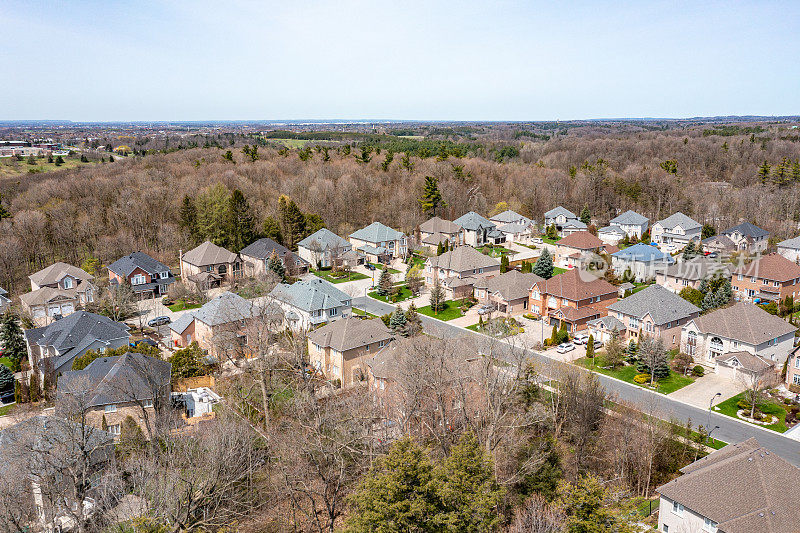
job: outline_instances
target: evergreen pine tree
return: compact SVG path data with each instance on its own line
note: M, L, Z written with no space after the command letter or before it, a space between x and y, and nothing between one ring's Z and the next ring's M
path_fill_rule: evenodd
M509 259L507 255L503 254L501 258L500 271L502 273L504 273L508 271L509 267Z
M7 311L2 317L2 322L0 322L0 347L2 347L3 355L11 360L12 364L12 371L19 371L21 362L27 355L27 350L22 330L19 323L17 316Z
M306 236L306 222L305 217L293 200L287 196L283 195L279 199L279 210L283 236L285 240L285 245L292 250L297 250L297 243Z
M589 358L594 358L595 354L594 345L594 340L593 335L590 334L587 340L586 345L586 357Z
M15 382L13 372L7 367L3 364L0 363L0 393L4 392L13 388Z
M552 329L550 340L550 344L554 346L558 344L558 338L559 340L558 331L556 324L553 324ZM541 319L544 320L544 318Z
M280 226L277 220L271 216L268 216L263 223L262 232L264 236L271 239L277 243L283 243L283 238Z
M591 213L588 207L588 205L584 205L584 206L580 214L580 221L585 224L588 225L591 221Z
M190 196L185 195L182 202L179 214L179 223L180 227L189 233L192 238L195 238L197 234L197 213L194 201Z
M20 382L16 381L15 380L14 387L14 399L16 403L20 404L24 402L22 392L22 388Z
M771 168L766 159L759 168L758 172L758 176L762 184L766 184L771 172Z
M238 252L255 240L255 222L250 208L249 203L240 190L236 188L233 192L230 198L229 215L229 224L227 241L232 251Z
M690 241L684 249L683 254L683 259L686 260L693 258L697 255L694 241Z
M708 278L703 278L698 286L698 290L705 295L709 290L709 283Z
M423 326L416 307L412 301L405 314L406 324L406 331L404 336L409 337L415 336L422 332Z
M444 290L438 278L435 278L433 286L430 293L430 306L432 311L436 314L440 311L444 309L445 305L445 299Z
M280 280L284 280L285 276L285 268L281 259L274 249L268 261L267 266L271 271L275 273Z
M2 205L3 203L3 197L1 192L0 194L0 220L11 217L11 213Z
M552 257L548 250L544 247L533 269L533 273L544 279L550 279L553 275L553 262Z
M436 216L436 210L440 207L446 207L447 205L442 198L441 193L438 187L438 180L435 178L430 176L426 176L422 194L418 201L420 204L424 213L430 216Z
M29 397L31 402L38 402L41 396L41 392L38 372L33 371L30 376L29 389Z
M703 311L707 311L715 307L715 295L713 291L709 290L705 295L702 301L701 307Z
M670 369L666 361L662 361L654 368L653 376L656 381L669 377L670 373Z
M439 256L443 254L444 252L444 248L442 243L440 241L437 246L437 256Z
M392 277L387 268L382 268L378 283L377 292L380 296L388 297L391 293L393 285Z
M109 428L105 414L102 417L101 425L101 429L104 431L108 431L108 426Z
M406 331L406 326L407 322L405 314L400 307L397 307L391 316L389 326L395 334L399 334L403 336L407 336Z

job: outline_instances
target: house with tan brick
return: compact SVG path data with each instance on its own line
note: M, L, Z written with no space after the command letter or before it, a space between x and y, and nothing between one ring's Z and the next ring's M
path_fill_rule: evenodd
M439 255L430 257L426 260L424 271L425 285L431 288L438 279L446 294L446 299L458 299L471 296L474 290L474 284L483 278L490 278L500 273L500 261L482 253L470 246L462 246Z
M78 412L85 413L87 424L98 429L105 429L115 437L120 437L123 424L128 417L132 418L147 436L157 412L169 407L171 387L171 363L158 358L131 352L123 355L97 358L82 370L64 371L57 381L57 412L65 416Z
M587 272L576 269L572 269L546 280L534 283L530 291L530 312L543 317L548 324L560 327L563 322L571 333L586 329L588 321L608 315L607 307L618 299L618 289L610 283Z
M231 282L233 280L242 276L242 260L238 255L209 241L205 241L197 247L187 252L180 257L180 268L181 278L186 281L190 281L200 284L205 284L208 288Z
M380 318L368 319L351 317L332 322L308 333L308 352L311 365L329 380L340 380L341 387L347 387L367 379L367 361L394 339L394 335Z
M491 278L484 278L474 283L474 296L481 304L490 305L502 315L511 316L528 313L530 288L537 282L543 281L542 278L532 273L522 273L516 270L515 269Z
M731 283L734 295L737 300L748 301L760 300L775 301L782 300L789 296L796 297L800 296L800 266L778 254L771 254L760 257L746 265L742 265L734 269L731 279Z
M98 289L93 283L95 277L79 268L62 262L58 262L29 276L31 291L20 296L23 310L32 317L37 325L42 326L47 324L60 317L65 317L82 308L87 304L93 302Z
M570 234L564 237L556 243L556 261L558 265L570 268L579 268L586 265L595 255L605 248L605 243L598 238L587 231L579 231Z
M420 245L428 248L435 249L441 244L448 241L450 249L464 244L463 228L454 222L437 217L436 216L419 225L419 233Z
M408 252L408 242L405 234L376 221L350 234L348 238L354 250L365 257L368 262L375 263L387 263L396 258L405 258Z
M717 258L711 258L704 256L698 256L691 259L680 261L656 272L656 283L677 294L686 287L698 289L703 279L710 279L716 276L720 276L724 278L730 278L731 264L722 262Z

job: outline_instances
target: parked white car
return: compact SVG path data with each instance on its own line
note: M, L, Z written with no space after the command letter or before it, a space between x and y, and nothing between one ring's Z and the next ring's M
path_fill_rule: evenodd
M543 244L543 239L539 237L536 237L532 239L532 243L535 244Z
M581 333L576 335L573 340L573 343L578 345L582 345L586 343L588 340L589 336L590 335Z
M570 342L560 344L557 348L557 353L566 353L575 349L575 345L574 344Z

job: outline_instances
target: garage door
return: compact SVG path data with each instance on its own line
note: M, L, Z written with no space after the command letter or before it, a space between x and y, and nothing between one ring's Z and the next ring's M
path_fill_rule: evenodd
M40 318L45 316L45 309L41 307L39 307L35 309L33 314L34 318Z
M61 309L62 311L62 315L65 316L70 314L74 312L74 304L70 303L66 304L62 304Z
M49 306L48 310L48 314L49 316L53 316L59 314L60 314L60 306Z

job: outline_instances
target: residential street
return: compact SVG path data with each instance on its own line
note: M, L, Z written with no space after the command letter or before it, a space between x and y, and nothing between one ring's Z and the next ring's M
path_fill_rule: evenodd
M755 436L760 443L793 464L800 466L800 442L772 431L713 412L709 414L708 410L612 378L601 374L597 374L598 379L616 400L638 405L642 410L655 414L665 420L674 420L684 425L689 419L694 426L707 424L710 419L710 427L719 426L713 433L713 437L729 443L736 443ZM426 332L437 337L454 338L466 335L482 335L420 314ZM353 306L376 315L388 314L394 310L394 306L368 298L359 297L353 299ZM538 352L527 349L528 354L539 366L541 372L546 373L542 369L554 368L558 365L564 364ZM716 391L709 389L707 395L709 401ZM702 392L698 390L697 395L701 396ZM574 365L569 368L579 368Z

